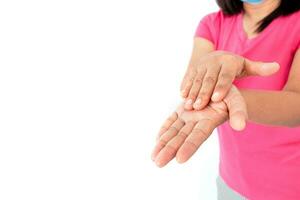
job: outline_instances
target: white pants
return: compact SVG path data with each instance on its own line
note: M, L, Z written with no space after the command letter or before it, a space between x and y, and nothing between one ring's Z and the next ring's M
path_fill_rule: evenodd
M219 175L216 180L217 188L218 200L247 200L246 198L239 194L235 191L228 187L226 183L224 181Z

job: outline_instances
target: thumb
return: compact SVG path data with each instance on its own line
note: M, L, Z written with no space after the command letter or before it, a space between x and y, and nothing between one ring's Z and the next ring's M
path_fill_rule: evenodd
M280 69L280 65L276 62L262 62L252 61L248 59L245 58L244 66L245 76L257 75L258 76L267 76L271 75L275 73Z
M229 122L232 128L237 131L240 131L244 129L246 125L246 122L248 118L247 106L245 101L243 97L239 91L234 85L231 89L225 98L224 101L226 103L229 113Z

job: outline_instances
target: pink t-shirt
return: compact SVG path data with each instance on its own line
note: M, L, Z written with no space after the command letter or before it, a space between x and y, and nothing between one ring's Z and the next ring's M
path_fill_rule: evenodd
M218 127L218 132L220 144L220 166L219 164L220 175L224 180L228 186L242 195L252 200L300 200L300 127L293 128L269 126L248 122L245 130L240 133L233 130L227 122ZM252 39L248 39L242 25L242 17L243 13L228 17L220 11L209 14L202 18L195 32L195 37L201 37L210 40L215 46L216 50L223 50L232 52L253 60L269 62L277 61L281 66L280 71L272 76L266 77L249 77L234 81L234 84L239 88L271 90L282 90L288 78L289 73L294 56L300 45L300 11L288 16L278 18L271 23L267 28L256 37Z

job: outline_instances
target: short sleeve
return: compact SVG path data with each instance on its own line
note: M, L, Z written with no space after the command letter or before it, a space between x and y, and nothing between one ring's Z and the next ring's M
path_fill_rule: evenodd
M300 23L297 19L297 26L298 28L295 34L297 39L296 46L296 50L300 50ZM298 20L300 16L300 15L299 13L299 15ZM300 13L300 11L298 12Z
M199 22L194 34L194 37L201 37L206 39L210 41L216 45L217 41L220 31L220 24L222 15L221 11L219 11L217 12L211 13L204 16Z
M296 51L300 50L300 20L299 22L300 15L300 11L298 11L292 15L290 30L289 34L291 34L291 30L295 29L294 33L293 31L293 36L295 36L296 42L295 40L295 45Z

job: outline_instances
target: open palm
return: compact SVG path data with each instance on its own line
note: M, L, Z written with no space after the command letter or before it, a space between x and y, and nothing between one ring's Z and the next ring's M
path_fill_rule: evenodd
M179 163L186 162L197 150L200 146L211 134L215 128L227 120L230 115L230 121L233 127L240 129L245 125L243 124L247 117L246 106L243 98L240 94L237 89L233 87L224 100L218 103L211 102L207 107L199 111L194 110L188 111L184 109L184 103L180 104L176 110L165 122L159 132L157 139L157 143L152 154L152 159L159 167L163 167L175 157Z

